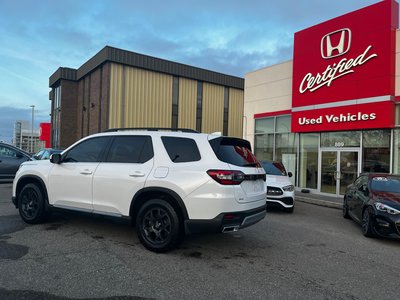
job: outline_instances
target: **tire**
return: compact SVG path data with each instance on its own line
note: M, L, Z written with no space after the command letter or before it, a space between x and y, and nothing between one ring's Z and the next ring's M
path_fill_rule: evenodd
M348 219L350 219L350 217L348 209L347 199L345 197L343 201L343 205L342 212L343 218Z
M29 183L24 186L19 194L18 199L18 203L19 213L24 222L31 224L41 223L44 219L46 215L45 208L45 197L41 190L37 185L33 183Z
M166 252L175 248L180 242L182 235L182 227L177 212L167 201L160 199L153 199L146 202L140 207L136 220L136 228L138 237L144 247L151 251L158 253Z
M371 215L371 208L368 208L364 209L362 217L362 232L364 236L369 237L374 237L375 235L373 227L373 221Z

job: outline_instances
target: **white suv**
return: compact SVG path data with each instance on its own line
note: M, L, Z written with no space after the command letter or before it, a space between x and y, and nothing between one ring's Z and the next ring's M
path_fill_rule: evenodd
M139 239L147 249L157 252L164 252L176 247L185 233L212 232L230 232L252 225L263 219L266 214L266 202L265 171L252 153L249 142L242 139L212 134L204 134L189 130L164 130L151 128L146 130L115 129L85 137L68 148L60 154L53 154L50 160L33 161L22 164L14 179L12 199L23 220L28 223L40 223L53 208L61 208L114 216L131 218L136 227Z

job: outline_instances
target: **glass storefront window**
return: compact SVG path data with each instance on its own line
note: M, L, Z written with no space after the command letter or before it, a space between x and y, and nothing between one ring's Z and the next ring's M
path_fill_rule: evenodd
M344 131L340 132L322 132L321 135L321 147L359 147L360 145L360 132L358 131Z
M284 116L279 116L256 120L255 125L255 150L254 152L256 156L260 161L265 160L273 160L282 162L287 170L293 173L292 179L294 184L296 176L297 141L296 138L297 134L291 133L291 115L282 115Z
M371 130L369 131L363 131L363 157L362 168L363 172L377 172L390 173L390 146L391 130Z
M275 148L275 160L282 162L288 172L291 172L293 175L293 184L296 177L296 163L297 151L296 134L292 133L277 133L275 136L276 145Z
M262 135L256 135L255 138L255 148L254 153L258 160L273 160L274 137L274 135L272 134L264 134Z
M273 133L275 129L274 124L275 119L273 116L272 118L268 118L255 120L255 134Z
M400 172L400 130L396 130L392 131L394 132L394 153L393 158L394 156L393 165L393 173L399 174Z
M278 116L276 120L276 132L281 133L279 132L290 133L291 131L291 117L289 116Z
M309 133L305 134L300 134L300 147L299 170L299 186L303 188L317 189L318 175L318 157L319 133Z

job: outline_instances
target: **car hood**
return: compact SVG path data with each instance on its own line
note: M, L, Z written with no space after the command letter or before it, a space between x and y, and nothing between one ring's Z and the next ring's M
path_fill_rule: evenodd
M373 191L372 194L374 201L379 201L386 204L390 204L396 208L400 208L400 193L396 193L377 191Z
M39 165L45 165L50 164L52 163L48 160L28 160L30 161L26 161L21 164L21 166L26 166L30 165L28 166Z
M283 187L285 186L292 185L292 183L289 178L290 177L285 176L271 175L267 174L266 177L266 182L267 186Z

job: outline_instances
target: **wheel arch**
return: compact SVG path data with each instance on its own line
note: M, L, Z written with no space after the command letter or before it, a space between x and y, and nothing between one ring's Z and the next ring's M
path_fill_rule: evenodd
M16 188L16 198L18 199L20 193L23 188L26 184L32 183L37 185L43 194L45 198L45 210L48 211L50 207L49 205L48 198L48 194L46 186L43 180L39 176L31 175L25 175L27 176L22 176L18 181ZM16 201L16 208L18 208L18 201Z
M175 192L169 189L160 187L147 187L149 188L144 188L135 194L131 203L129 213L130 217L135 220L139 209L143 203L150 199L158 198L162 199L166 201L175 208L177 212L183 222L189 218L186 207L181 197Z

